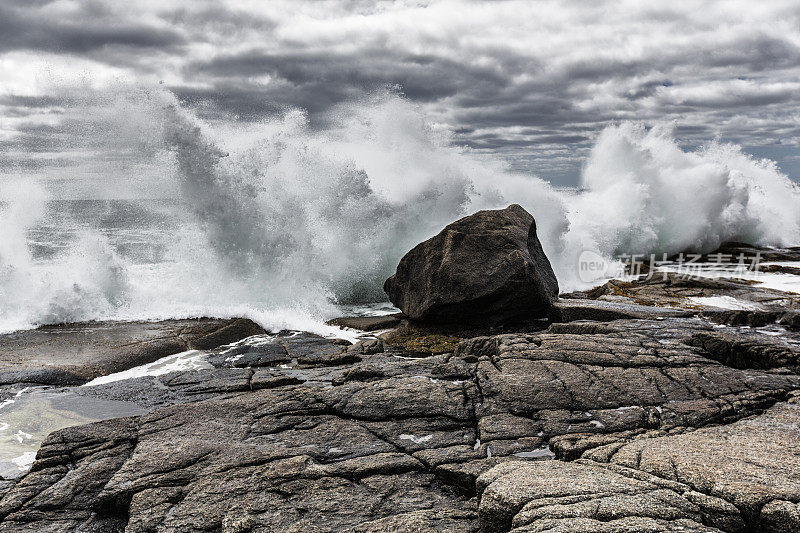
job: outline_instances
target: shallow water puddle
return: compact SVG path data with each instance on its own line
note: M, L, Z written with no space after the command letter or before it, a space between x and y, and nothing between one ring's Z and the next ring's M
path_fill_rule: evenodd
M134 403L114 400L107 400L76 395L70 389L46 390L22 390L13 398L0 407L0 477L8 479L21 476L29 469L42 442L49 433L63 428L112 418L143 414L146 410Z
M34 388L19 390L13 398L0 403L0 477L9 479L21 476L29 469L42 442L49 433L63 428L115 418L144 414L149 410L136 403L75 394L71 388L50 389ZM204 351L192 350L164 357L156 361L113 374L99 377L87 383L83 387L95 386L113 382L147 376L155 376L178 371L188 371L214 368L205 359L209 353Z
M28 471L41 444L49 433L64 428L114 418L144 414L150 410L134 402L106 399L75 393L75 388L48 389L43 387L18 389L10 398L0 401L0 478L16 478ZM81 387L89 387L148 376L157 376L173 372L185 372L215 368L206 359L212 354L229 355L229 360L235 360L242 347L253 347L276 342L278 335L263 334L255 336L209 351L191 350L167 356L152 362L123 371L96 378ZM287 366L285 374L305 380L309 377L301 370L294 370ZM290 332L283 335L289 337L302 332Z

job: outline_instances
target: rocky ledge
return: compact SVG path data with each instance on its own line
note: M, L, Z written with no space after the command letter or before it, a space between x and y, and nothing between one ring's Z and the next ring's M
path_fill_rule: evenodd
M263 328L248 319L228 319L199 318L156 322L94 322L45 326L32 330L0 335L0 386L22 383L52 385L80 385L94 378L156 360L161 357L192 349L212 348L264 332Z
M306 334L286 334L210 351L208 358L215 368L132 379L79 389L81 395L138 401L148 413L59 430L46 438L28 475L7 485L0 503L0 531L480 531L791 531L800 526L800 463L795 452L800 443L800 409L794 395L800 388L800 377L779 358L767 363L759 354L775 337L750 327L721 326L702 318L669 317L557 323L542 331L473 337L460 342L452 353L410 357L396 345L373 338L351 345ZM739 348L759 363L727 366L719 344L696 341L710 335L732 335L749 340ZM786 355L798 352L787 340Z
M511 302L513 325L480 320L461 328L448 320L473 304L490 309L511 294L504 289L447 303L448 324L413 323L400 316L339 320L340 326L388 331L352 343L295 331L264 335L245 320L106 327L104 336L73 337L91 325L62 328L65 350L87 341L96 347L69 364L53 356L57 373L35 374L38 353L59 353L42 330L0 340L0 347L14 347L3 357L24 369L7 369L6 390L33 384L83 401L133 405L136 414L63 428L46 436L27 475L0 482L0 532L182 532L219 531L227 533L336 531L589 532L800 532L800 333L796 332L797 295L761 289L743 280L685 281L669 275L610 284L557 301L544 292L535 309ZM539 288L545 265L534 258L535 224L513 207L512 239L503 242L510 259L493 266L504 287L530 282ZM186 348L203 348L201 368L63 389ZM480 247L480 234L492 239L496 228L484 222L485 212L472 234L458 223L442 239L453 257L461 253L458 242ZM406 264L390 285L410 298L398 284L435 278L431 264ZM753 303L753 309L725 311L697 298L727 298ZM435 294L424 289L413 297L435 304Z

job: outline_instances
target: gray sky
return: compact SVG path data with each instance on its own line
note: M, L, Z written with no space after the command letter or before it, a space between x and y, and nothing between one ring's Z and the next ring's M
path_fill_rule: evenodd
M751 154L774 159L796 181L800 175L800 4L797 0L743 1L602 2L597 0L553 2L358 1L157 1L113 2L61 0L4 0L0 5L0 168L35 172L48 165L70 166L70 137L81 133L63 125L71 103L57 88L79 82L90 90L121 82L160 82L210 121L258 121L294 106L306 108L315 127L325 127L327 113L333 106L389 86L397 86L407 98L422 105L431 121L454 131L456 143L507 158L515 169L534 173L557 184L574 185L591 143L605 125L622 120L675 121L680 144L690 148L714 139L739 143Z

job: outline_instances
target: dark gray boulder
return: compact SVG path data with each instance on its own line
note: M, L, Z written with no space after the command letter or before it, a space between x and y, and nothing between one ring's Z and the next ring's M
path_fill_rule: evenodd
M515 204L501 210L484 210L461 219L447 226L437 235L419 244L402 258L395 274L386 280L384 288L391 301L413 320L426 322L459 323L501 323L545 317L558 295L558 285L555 275L538 239L534 217L520 206Z

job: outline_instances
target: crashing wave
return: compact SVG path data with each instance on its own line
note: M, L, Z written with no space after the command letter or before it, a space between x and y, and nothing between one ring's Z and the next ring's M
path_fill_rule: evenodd
M331 126L320 132L311 127L305 112L293 110L244 134L205 124L165 91L137 89L116 95L86 95L80 114L98 123L85 134L96 136L87 144L109 150L124 150L135 162L136 176L110 168L106 186L113 189L126 180L161 180L160 189L172 190L187 214L169 234L162 260L142 264L120 255L97 228L87 228L65 251L45 260L32 257L25 233L48 216L46 191L33 180L6 190L0 244L0 329L7 330L54 322L95 319L153 319L201 315L246 315L271 328L323 329L320 322L336 313L335 304L382 300L382 283L406 251L456 218L481 209L519 203L536 216L540 239L565 291L580 287L576 259L584 249L609 257L622 253L673 253L688 249L707 251L730 239L765 245L800 244L800 191L771 161L753 159L736 146L713 143L694 153L679 148L669 127L624 123L603 130L583 171L581 192L558 191L538 177L511 172L502 162L453 145L447 132L429 123L420 108L392 93L338 107Z

